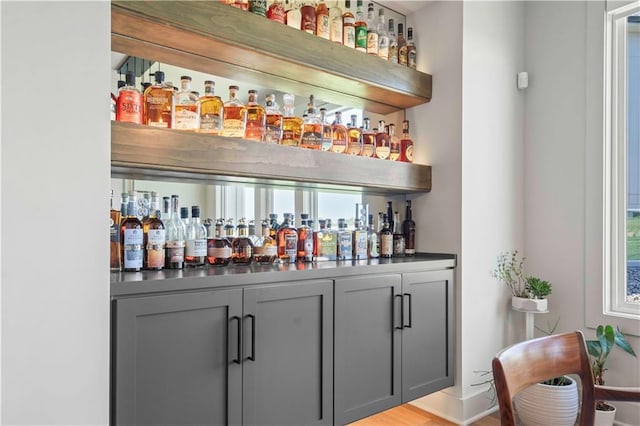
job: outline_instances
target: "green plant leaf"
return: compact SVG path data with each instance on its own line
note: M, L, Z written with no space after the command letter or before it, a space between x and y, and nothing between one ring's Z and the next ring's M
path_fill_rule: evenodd
M613 328L614 334L614 340L615 344L629 354L635 357L637 357L637 356L633 349L627 341L624 335L619 329L615 328L614 330Z
M586 343L589 355L593 356L591 357L599 358L601 354L601 350L602 348L599 341L595 340L587 340Z

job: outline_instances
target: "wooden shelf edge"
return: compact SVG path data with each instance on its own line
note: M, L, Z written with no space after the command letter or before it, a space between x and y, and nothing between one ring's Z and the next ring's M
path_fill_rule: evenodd
M193 181L207 183L242 183L246 184L354 191L373 193L397 193L428 192L431 188L431 166L396 162L255 142L168 129L160 129L127 123L111 122L111 160L113 176L141 179Z

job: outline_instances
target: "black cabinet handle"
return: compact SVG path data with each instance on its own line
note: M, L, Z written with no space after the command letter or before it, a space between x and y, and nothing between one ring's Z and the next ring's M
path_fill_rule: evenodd
M235 359L234 358L232 362L237 364L241 364L241 318L238 316L232 316L229 321L237 320L237 355Z
M403 319L403 328L411 328L412 326L412 301L411 294L409 293L404 293L403 297L404 296L407 296L408 300L408 312L409 320L408 324L404 324L404 316Z
M251 319L251 354L247 359L255 362L255 316L251 314L248 314L247 317Z
M400 298L401 313L400 316L400 326L396 326L393 328L400 330L404 329L404 299L403 295L400 294L396 295L392 299L392 318L393 318L392 322L395 326L395 312L396 298Z

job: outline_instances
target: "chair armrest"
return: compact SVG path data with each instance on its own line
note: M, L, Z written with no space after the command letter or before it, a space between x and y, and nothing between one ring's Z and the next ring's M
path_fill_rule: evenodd
M640 387L618 387L602 386L596 385L594 395L596 400L617 401L623 401L640 402Z

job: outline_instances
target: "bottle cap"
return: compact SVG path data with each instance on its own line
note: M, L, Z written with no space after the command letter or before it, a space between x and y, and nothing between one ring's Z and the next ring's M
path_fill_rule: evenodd
M192 81L192 78L189 76L181 76L180 78L181 80L185 80Z
M189 209L186 207L181 207L180 210L180 215L181 219L184 219L189 217Z
M158 83L158 84L163 82L165 78L165 76L164 72L160 71L155 71L154 76L156 83Z
M204 84L207 85L215 86L215 82L212 80L206 80L205 79Z
M127 71L125 75L126 85L130 86L134 86L135 84L135 73L132 71Z
M200 217L200 207L198 206L193 206L192 205L191 210L192 217L197 218L195 217Z
M301 213L300 216L302 220L307 220L309 218L309 214L307 213Z
M229 90L239 90L239 86L235 85L230 85L229 88Z

